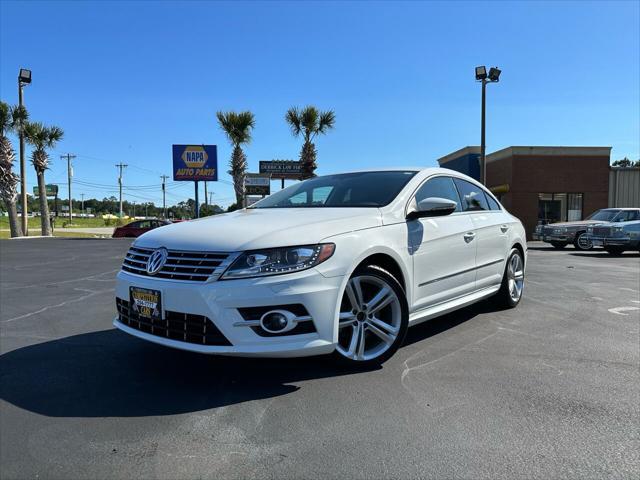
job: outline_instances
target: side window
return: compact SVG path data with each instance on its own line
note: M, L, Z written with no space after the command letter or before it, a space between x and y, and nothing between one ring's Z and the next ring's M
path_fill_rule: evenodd
M459 196L451 177L446 177L443 176L430 179L419 188L415 196L416 203L417 203L427 198L436 197L448 199L456 202L457 204L456 211L461 211L461 205Z
M501 210L501 208L499 204L492 196L485 192L484 192L490 210Z
M140 222L136 221L129 224L126 226L133 228L139 228L140 226Z
M151 225L149 224L152 222L148 221L141 221L137 227L140 228L150 228Z
M490 210L485 196L482 189L464 180L455 178L454 181L462 200L462 206L464 211L473 211Z

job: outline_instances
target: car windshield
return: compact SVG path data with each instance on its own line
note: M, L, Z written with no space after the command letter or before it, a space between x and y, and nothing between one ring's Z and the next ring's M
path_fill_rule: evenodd
M608 222L612 221L617 214L620 213L620 210L598 210L585 219L588 220L604 221Z
M339 207L380 207L389 204L416 173L416 171L371 171L323 176L307 180L282 190L258 202L249 208L298 208Z

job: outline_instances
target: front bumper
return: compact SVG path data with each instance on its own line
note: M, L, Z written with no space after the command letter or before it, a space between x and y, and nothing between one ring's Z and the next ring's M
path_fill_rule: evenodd
M592 242L594 246L628 246L632 248L633 244L630 238L626 237L621 237L617 238L613 237L597 237L591 236L589 237Z
M575 234L570 233L565 234L542 234L541 237L542 241L549 243L551 242L555 242L570 243L574 241Z
M343 288L344 276L326 277L313 268L298 273L250 279L204 282L187 282L140 276L122 271L117 274L116 297L128 302L131 286L161 291L163 311L167 311L206 316L230 342L231 346L203 345L175 340L147 333L125 325L115 318L114 326L127 333L152 342L171 347L203 353L246 356L293 357L330 353L334 350L337 339L338 300ZM302 304L312 318L316 331L312 333L286 334L279 336L260 336L247 326L240 326L245 320L237 308L291 305Z

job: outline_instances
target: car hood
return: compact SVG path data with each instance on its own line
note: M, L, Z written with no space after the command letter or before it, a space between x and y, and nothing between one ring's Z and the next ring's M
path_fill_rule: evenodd
M381 215L378 208L275 208L273 209L247 209L169 225L152 230L139 237L135 242L137 246L152 248L164 247L177 250L216 251L228 252L294 245L315 244L330 236L375 227L381 225Z
M582 220L584 221L561 222L550 224L544 225L547 227L569 227L567 228L573 227L577 228L581 226L587 225L591 225L595 224L606 223L602 221L590 220Z

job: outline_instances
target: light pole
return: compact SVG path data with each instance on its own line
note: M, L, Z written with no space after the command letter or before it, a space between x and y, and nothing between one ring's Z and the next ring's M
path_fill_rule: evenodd
M82 217L84 217L84 198L85 194L83 193L81 193L81 207Z
M28 235L27 199L26 173L25 150L25 145L24 134L21 127L19 134L19 146L20 168L21 193L22 221L22 231L24 236ZM19 106L23 108L23 86L30 84L32 80L31 70L21 68L19 71L18 82Z
M485 139L486 109L486 85L489 83L494 83L499 81L501 70L496 67L490 68L488 75L485 66L479 66L475 68L475 74L476 80L482 82L482 95L481 118L481 177L481 181L486 187L486 159L485 152L486 148Z

